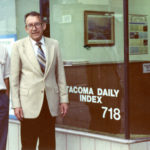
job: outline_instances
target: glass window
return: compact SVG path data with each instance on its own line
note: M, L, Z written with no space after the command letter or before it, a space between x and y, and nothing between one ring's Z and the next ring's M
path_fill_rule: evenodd
M63 59L64 61L70 102L69 111L67 115L63 120L60 116L57 120L57 126L96 133L104 134L121 137L124 137L124 113L123 109L124 97L124 71L123 67L124 61L124 45L123 30L124 32L123 23L123 1L119 1L97 0L50 0L50 31L51 37L56 39L59 41Z
M144 1L136 0L129 0L129 57L130 61L129 66L129 89L130 95L129 99L130 103L130 126L131 138L142 138L149 137L150 125L149 119L150 115L149 103L150 95L149 89L150 83L150 64L149 43L148 41L149 37L149 27L148 27L150 22L149 15L150 11L149 8L149 4L150 2L145 0Z

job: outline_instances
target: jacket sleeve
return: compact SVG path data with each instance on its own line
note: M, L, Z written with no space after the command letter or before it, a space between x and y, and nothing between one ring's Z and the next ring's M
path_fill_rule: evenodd
M69 103L68 94L66 84L66 79L65 74L64 67L61 55L59 48L58 41L56 44L56 50L57 56L56 54L57 58L56 73L58 87L59 89L60 103Z
M21 66L21 62L18 50L18 48L16 42L13 46L11 54L11 58L10 71L10 82L11 92L12 108L22 107L21 106L19 95L19 86L20 78Z

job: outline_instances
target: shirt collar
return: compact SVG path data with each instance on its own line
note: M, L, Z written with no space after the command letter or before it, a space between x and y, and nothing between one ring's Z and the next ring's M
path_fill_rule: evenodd
M30 39L33 45L36 45L36 41L34 41L31 37ZM40 41L44 46L45 41L44 43L44 37L42 37Z

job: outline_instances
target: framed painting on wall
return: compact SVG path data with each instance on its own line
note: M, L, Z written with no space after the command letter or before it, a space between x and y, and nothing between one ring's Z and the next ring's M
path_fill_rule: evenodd
M87 46L112 46L115 44L115 40L114 23L114 12L110 12L92 11L84 11L84 45Z

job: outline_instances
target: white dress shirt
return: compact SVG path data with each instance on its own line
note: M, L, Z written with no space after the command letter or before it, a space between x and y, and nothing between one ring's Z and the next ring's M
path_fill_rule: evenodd
M0 46L0 90L2 90L6 89L6 85L5 84L4 79L8 78L10 73L10 58L7 50L2 46Z
M43 36L42 39L39 41L43 44L41 46L44 53L45 55L46 60L47 58L47 53L45 43ZM32 45L36 56L37 56L38 46L39 45L36 45L37 42L30 38L31 40Z

